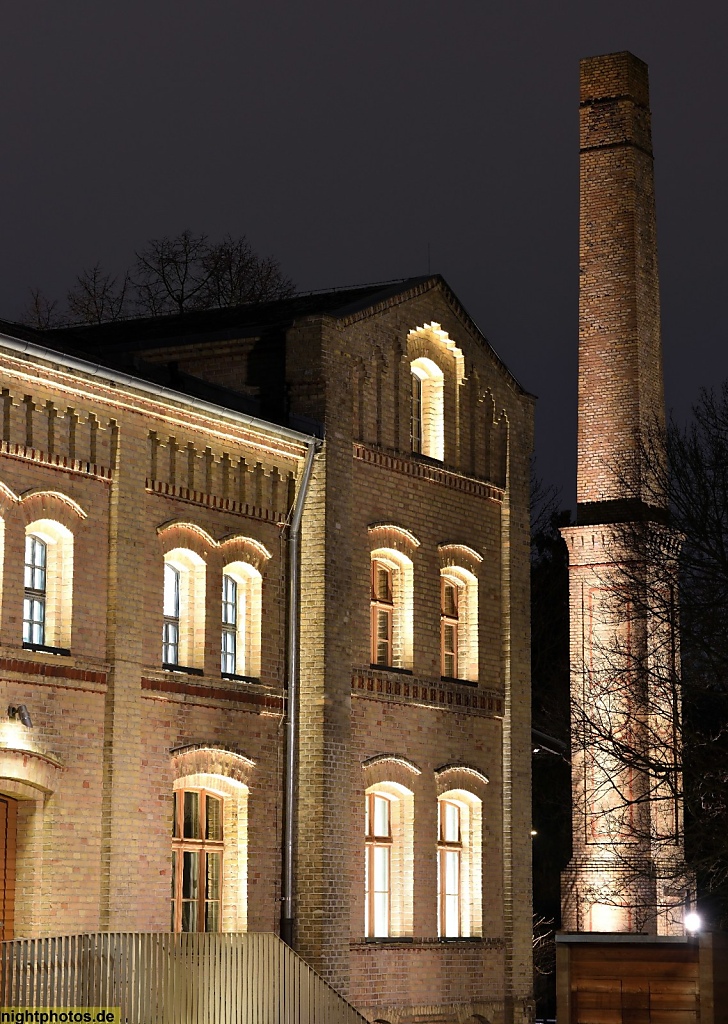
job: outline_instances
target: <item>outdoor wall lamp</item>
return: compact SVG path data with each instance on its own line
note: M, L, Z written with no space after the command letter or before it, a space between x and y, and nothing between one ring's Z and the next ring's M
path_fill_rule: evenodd
M8 708L8 715L11 720L18 718L23 725L28 728L32 728L32 721L26 705L21 704L19 705L10 705Z

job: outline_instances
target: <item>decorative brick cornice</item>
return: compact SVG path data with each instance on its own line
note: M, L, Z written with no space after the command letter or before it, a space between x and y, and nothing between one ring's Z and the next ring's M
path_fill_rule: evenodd
M56 454L50 454L38 449L12 443L8 441L0 441L0 454L15 459L42 464L70 473L74 473L106 480L111 480L112 472L110 468L85 461L81 461Z
M146 479L145 487L148 492L190 503L273 523L277 525L284 525L288 516L287 512L273 510L195 490L161 481Z
M37 675L46 677L67 679L98 684L107 684L107 672L80 669L69 665L48 663L8 658L0 658L0 672L10 672Z
M487 717L501 718L503 714L503 696L493 691L473 688L467 686L410 677L384 671L360 670L352 674L352 690L355 695L371 699L421 704L456 712L476 714Z
M439 468L414 459L409 459L402 455L395 455L381 451L358 442L353 442L353 457L358 460L407 476L434 482L454 490L481 498L503 501L504 491L493 484L443 468Z
M277 696L265 693L255 692L248 689L221 687L190 683L173 677L160 679L142 677L141 682L142 690L151 691L161 694L177 694L203 698L214 701L219 700L245 705L280 714L284 709L284 696Z

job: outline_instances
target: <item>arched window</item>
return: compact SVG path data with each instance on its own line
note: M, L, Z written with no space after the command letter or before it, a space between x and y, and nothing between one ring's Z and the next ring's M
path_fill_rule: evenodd
M421 357L410 363L412 396L411 411L411 438L413 451L440 461L444 461L444 374L432 359Z
M221 930L222 917L221 908L223 885L223 798L203 789L181 789L174 792L172 895L172 930L186 932L215 932Z
M41 538L27 533L25 543L23 634L23 643L38 645L45 645L47 545Z
M224 566L222 584L221 649L221 671L223 675L260 677L261 667L262 576L258 570L246 562L236 561Z
M248 834L249 780L254 763L241 755L218 748L209 748L193 745L174 752L173 772L176 776L174 783L173 819L171 824L172 866L171 910L173 930L245 932L248 925Z
M370 611L371 664L411 670L413 662L413 563L406 555L392 548L377 548L371 554L371 586Z
M201 556L188 549L176 548L164 555L162 661L164 666L170 668L189 668L202 669L204 664L205 600L205 563Z
M381 782L370 787L365 793L365 936L373 938L408 936L412 932L413 834L413 793L399 783Z
M441 673L443 677L460 679L476 682L478 678L478 579L471 571L459 566L448 566L441 570Z
M438 800L438 934L442 937L467 937L480 935L482 928L482 804L479 798L465 790L452 790L441 795Z
M391 803L388 796L373 792L366 796L365 833L366 865L365 872L366 935L374 937L389 936L391 932L391 879L392 845L392 824Z
M57 650L68 650L71 643L73 580L73 535L68 528L53 520L38 520L26 527L24 568L23 645L30 647L48 647Z
M180 612L180 571L168 562L164 564L164 615L163 638L163 663L175 665L179 664Z

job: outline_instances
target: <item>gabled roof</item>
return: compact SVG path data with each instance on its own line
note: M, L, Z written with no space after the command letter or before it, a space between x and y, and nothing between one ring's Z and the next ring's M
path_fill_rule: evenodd
M428 275L363 286L299 294L286 299L219 309L210 309L156 317L134 318L95 325L80 325L39 331L20 325L0 322L0 331L36 342L65 353L95 360L114 368L135 367L136 372L157 374L162 370L151 371L148 364L142 366L134 355L149 349L192 345L237 338L254 337L284 330L299 319L321 316L352 322L431 290L438 290L468 331L478 338L494 362L519 393L528 394L499 357L441 275Z
M275 328L284 328L301 318L324 315L339 319L381 303L430 279L414 278L409 280L327 291L298 294L286 299L224 308L191 311L175 315L112 321L98 325L82 325L53 329L44 333L47 343L54 339L60 348L70 345L86 349L133 350L151 348L156 341L160 347L196 341L255 336Z

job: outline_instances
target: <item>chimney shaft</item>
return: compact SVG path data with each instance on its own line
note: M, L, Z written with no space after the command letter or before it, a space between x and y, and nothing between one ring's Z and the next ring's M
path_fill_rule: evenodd
M579 523L609 523L644 517L646 506L663 507L664 502L641 462L641 438L664 425L664 407L653 173L647 65L628 52L583 59L580 65L580 269L577 504Z

